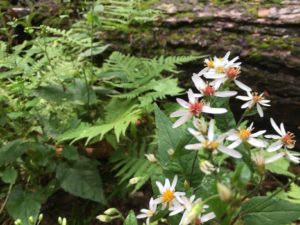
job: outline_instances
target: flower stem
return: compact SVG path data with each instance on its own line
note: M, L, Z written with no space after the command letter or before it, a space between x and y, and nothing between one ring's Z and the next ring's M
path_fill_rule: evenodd
M237 124L237 128L238 127L246 116L248 112L249 112L251 108L247 108L242 115L239 120Z

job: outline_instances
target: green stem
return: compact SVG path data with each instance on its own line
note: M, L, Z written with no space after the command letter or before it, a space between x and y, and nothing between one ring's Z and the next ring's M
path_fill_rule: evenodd
M0 210L0 215L1 215L5 207L10 196L13 185L14 184L10 184L6 197L4 201Z
M195 157L193 161L191 174L190 177L190 185L192 185L192 178L194 171L195 164L197 159L198 153L198 151L196 151Z
M250 111L250 108L247 108L242 115L237 124L237 128L238 127L246 116L249 111Z

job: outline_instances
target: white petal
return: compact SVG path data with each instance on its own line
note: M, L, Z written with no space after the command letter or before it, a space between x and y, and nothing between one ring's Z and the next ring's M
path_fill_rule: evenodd
M279 140L275 142L270 145L267 149L268 152L272 152L276 151L282 147L283 145L281 140Z
M284 135L281 131L279 127L277 125L273 119L272 117L270 120L272 126L275 130L276 132L282 136Z
M172 216L177 215L177 214L182 212L182 210L183 212L185 208L182 206L175 209L171 208L168 209L172 211L169 215L170 216Z
M200 90L204 89L206 86L205 82L198 76L196 75L197 76L192 76L192 79L197 89Z
M193 104L194 102L195 104L195 97L193 92L190 88L187 92L188 96L189 102Z
M242 157L241 153L233 149L227 148L224 146L219 146L218 149L220 151L231 156L235 158L242 158Z
M225 139L232 141L234 141L240 138L236 133L230 135Z
M284 156L285 154L281 152L282 153L279 153L273 156L266 159L265 162L266 164L271 163L278 160Z
M263 117L264 115L263 111L260 105L258 104L256 104L258 113L260 117Z
M164 188L162 184L158 181L156 181L156 184L159 189L159 192L162 193L164 192ZM155 199L154 201L156 201Z
M165 189L170 189L171 186L170 181L171 180L167 179L165 181L165 187L164 185Z
M231 149L233 149L240 145L242 142L242 140L240 139L238 139L232 143L228 146L227 147Z
M217 74L213 72L214 73L206 73L204 76L205 78L210 79L221 79L227 76L224 74Z
M212 141L214 137L214 120L212 120L214 119L210 120L209 125L208 132L207 136L209 141Z
M247 96L236 96L236 100L237 99L244 101L248 101L252 99L251 97Z
M223 84L226 80L225 76L224 78L218 79L215 80L211 82L211 85L213 85L216 91L217 90L218 90L221 84Z
M188 130L191 134L197 138L197 140L201 141L199 142L204 142L205 140L205 139L201 133L191 128L188 128Z
M138 220L139 219L147 218L149 216L146 214L140 214L136 216Z
M176 128L180 126L186 122L190 119L192 118L192 114L188 114L184 116L183 116L176 121L173 125L173 126L171 127Z
M235 79L234 81L237 86L243 90L249 92L252 90L251 88L239 81Z
M267 130L262 130L260 131L259 131L255 133L251 134L251 137L257 137L265 133L266 131Z
M266 135L263 137L267 138L276 139L281 139L281 136L277 135Z
M297 157L288 152L286 152L286 157L291 161L297 164L300 163L300 159Z
M141 209L140 211L145 214L146 214L150 211L147 209Z
M220 91L214 93L214 95L218 97L230 97L235 95L238 93L235 91L221 91L219 92Z
M287 134L286 133L283 123L280 124L280 129L283 135Z
M170 117L173 117L171 118L176 117L181 117L187 114L189 114L189 111L187 110L178 110L170 114Z
M229 57L231 52L229 51L228 51L223 58L223 60L227 61Z
M203 106L202 111L206 113L217 114L222 114L227 112L227 109L223 108L212 108L208 106Z
M241 106L242 110L244 108L246 108L252 105L252 101L252 100L245 103Z
M190 144L185 146L185 149L190 150L199 150L204 147L203 146L203 145L199 143L195 144Z
M178 103L179 104L183 107L185 108L189 108L190 107L190 103L189 103L182 99L178 98L176 98L176 100Z
M171 187L172 190L175 190L176 185L178 180L178 176L176 175L175 174Z
M265 141L261 140L251 137L247 140L248 143L255 147L260 148L266 147L267 143Z
M202 218L201 219L200 218L201 222L203 222L203 223L215 218L217 216L212 212L207 214L206 214L200 217Z

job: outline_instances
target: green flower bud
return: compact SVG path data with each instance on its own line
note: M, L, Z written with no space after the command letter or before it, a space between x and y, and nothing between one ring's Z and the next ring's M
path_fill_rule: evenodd
M67 221L66 218L63 218L62 221L62 225L67 225Z
M58 223L61 225L62 223L62 218L60 217L58 217Z
M98 219L100 221L105 223L113 221L112 220L112 218L110 216L106 215L100 215L95 218Z
M121 215L120 214L120 213L118 209L114 208L110 208L108 209L103 213L109 216Z
M167 151L169 156L173 156L175 152L175 150L174 149L170 149Z
M39 214L38 220L40 223L43 219L43 214L41 214L43 213Z
M33 216L30 216L28 219L28 220L30 224L34 224L35 222Z
M223 184L222 183L218 183L217 186L219 196L222 201L226 202L230 201L230 200L232 196L230 189Z
M21 225L22 224L22 220L21 219L17 219L14 223L16 225Z

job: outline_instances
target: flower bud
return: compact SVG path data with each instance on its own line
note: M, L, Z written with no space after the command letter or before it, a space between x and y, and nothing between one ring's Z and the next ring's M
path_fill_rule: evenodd
M257 168L258 173L262 176L265 174L265 161L264 156L260 153L256 153L258 154L254 154L252 157L252 161L253 160Z
M109 216L121 215L120 214L120 213L118 209L114 208L110 208L108 209L103 213Z
M62 225L67 225L67 221L66 218L63 218L62 221Z
M169 156L173 156L175 152L175 150L174 149L170 149L167 151Z
M100 215L95 218L102 222L107 223L112 221L112 218L110 216L106 215Z
M61 225L62 223L62 218L60 217L58 217L58 223Z
M151 162L152 162L152 163L157 161L157 160L154 154L145 154L146 158Z
M217 183L217 187L219 196L222 201L227 202L231 199L232 195L230 189L223 184L221 183Z
M210 161L205 160L201 160L199 164L199 167L202 172L208 175L217 170L214 165L209 162Z
M34 224L35 222L33 216L30 216L28 219L28 220L30 224Z
M192 206L190 210L187 213L187 215L183 221L183 224L181 225L187 225L191 224L194 220L196 220L198 216L199 216L202 211L203 206L202 202L200 202Z
M41 214L43 213L39 214L38 220L40 223L43 219L43 214Z
M22 224L22 220L21 219L17 219L14 223L16 225L21 225Z
M189 189L190 188L190 184L188 180L185 180L184 183L184 187L185 189Z

